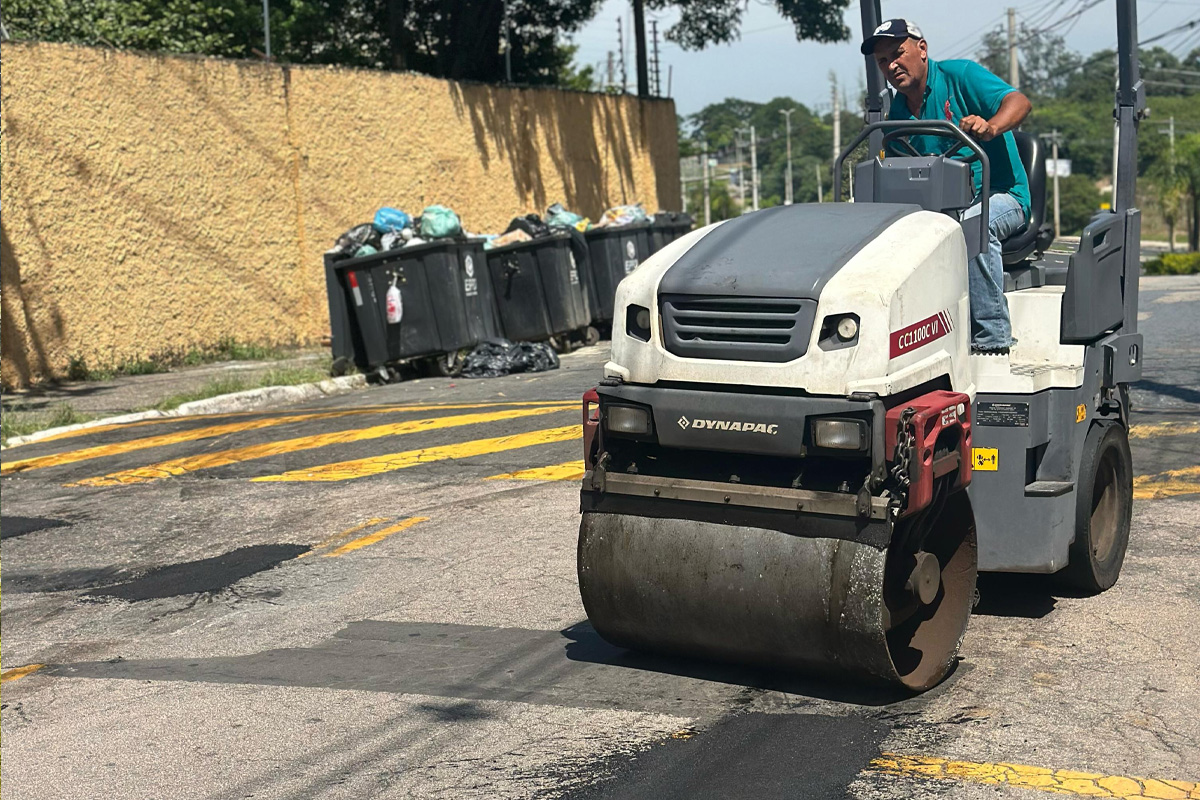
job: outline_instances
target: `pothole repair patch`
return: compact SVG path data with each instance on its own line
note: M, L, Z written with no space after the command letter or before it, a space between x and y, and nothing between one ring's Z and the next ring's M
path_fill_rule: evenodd
M206 593L215 593L229 588L242 579L273 568L308 551L310 547L296 544L269 544L242 547L219 556L157 568L132 581L94 589L85 593L82 597L97 599L118 599L132 602Z

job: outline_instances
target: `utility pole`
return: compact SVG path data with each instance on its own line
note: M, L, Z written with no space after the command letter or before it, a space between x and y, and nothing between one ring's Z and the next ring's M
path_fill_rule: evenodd
M269 7L269 0L262 0L264 28L265 52L265 57L267 61L272 61L272 56Z
M1007 12L1008 25L1007 30L1007 35L1009 62L1009 84L1014 88L1019 89L1019 67L1017 43L1016 8L1008 7Z
M606 72L607 78L606 87L611 87L614 83L614 55L613 51L607 51L607 63Z
M739 213L745 213L746 209L745 204L745 186L743 164L741 129L735 129L734 133L735 141L735 152L737 163L739 198Z
M672 95L672 85L673 69L673 65L669 65L668 70L668 74L667 93L666 95L669 99Z
M832 126L833 130L832 147L832 155L831 164L836 165L838 157L840 154L840 116L841 112L840 99L838 91L836 73L830 71L832 99ZM839 202L841 198L833 198L833 202Z
M1051 139L1052 147L1052 161L1054 165L1053 184L1053 192L1054 230L1055 240L1061 236L1060 216L1060 203L1059 180L1060 175L1059 146L1061 136L1058 130L1054 129L1050 135L1042 134L1043 138Z
M706 226L711 224L710 175L709 166L708 143L705 141L702 154L703 164L703 188L704 220Z
M626 62L625 59L625 48L623 36L623 23L622 18L618 17L617 22L619 65L621 80L622 93L626 93L628 88Z
M751 166L753 194L752 206L755 211L759 210L759 195L760 183L757 162L757 144L755 127L751 125L750 132Z
M815 164L815 169L817 182L818 196L818 203L823 203L823 195L822 172L819 162Z
M779 113L785 116L786 126L786 173L785 196L785 205L789 205L793 204L793 184L790 118L795 109L781 109Z
M505 2L503 12L503 20L505 51L505 60L506 82L512 84L511 49L512 51L511 39L511 28L507 2Z
M650 95L648 69L644 14L644 0L632 0L637 80L637 93L639 97L646 97Z
M1168 118L1168 128L1164 129L1160 127L1159 132L1169 134L1169 173L1172 184L1174 184L1175 176L1176 172L1175 167L1175 121L1173 115ZM1169 227L1169 249L1171 253L1175 252L1175 227L1172 223Z
M661 76L659 54L659 45L657 27L657 21L652 19L651 23L653 54L653 84L654 88L653 93L655 97L661 97Z

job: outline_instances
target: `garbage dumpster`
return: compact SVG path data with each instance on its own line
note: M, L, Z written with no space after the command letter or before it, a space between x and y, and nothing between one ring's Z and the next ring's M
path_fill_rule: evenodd
M338 343L338 328L334 327L335 356L350 351L359 370L389 379L388 365L428 358L443 372L452 372L461 352L498 332L488 281L479 279L482 249L478 242L437 242L385 251L377 254L333 262L332 270L341 294L344 317L342 342L348 338L350 347ZM388 322L388 290L395 285L401 298L396 310L397 322ZM339 303L331 291L331 321Z
M599 325L609 325L613 318L613 307L616 288L620 281L651 254L650 222L638 222L626 225L591 228L585 235L588 245L590 274L589 297L593 321Z
M651 252L656 253L668 244L691 230L693 226L692 216L681 212L664 211L656 214L651 221Z
M569 350L574 339L588 341L589 307L577 261L572 249L572 234L558 233L550 236L500 247L488 252L488 268L495 292L502 327L506 338L516 341L538 341L553 339L553 344L561 351Z

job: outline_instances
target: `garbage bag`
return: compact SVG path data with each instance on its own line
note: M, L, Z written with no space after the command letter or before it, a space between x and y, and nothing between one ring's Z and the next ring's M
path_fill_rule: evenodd
M536 213L532 213L524 216L513 218L505 232L507 233L519 230L523 231L528 234L531 238L541 238L550 236L552 232Z
M344 258L352 257L364 245L370 245L377 249L380 244L379 234L375 231L372 224L367 223L353 227L341 235L330 252L338 254Z
M424 209L420 218L420 236L425 239L437 239L457 236L462 233L461 221L454 211L442 205L432 205Z
M411 225L411 218L406 212L390 207L384 207L377 210L374 217L373 226L376 231L381 234L392 232L397 232Z
M354 254L354 257L362 257L378 253L378 249L370 244L364 244L357 249Z
M515 343L505 339L487 339L480 342L464 360L462 375L469 378L499 377L507 374L545 371L558 368L560 363L557 355L549 345L543 342L534 343L526 342Z
M492 238L485 242L483 246L485 250L490 250L495 248L520 242L527 242L533 239L525 230L517 229L508 232L500 236Z
M647 220L647 215L642 205L640 203L633 205L623 205L608 209L596 226L605 226L610 227L626 225Z
M561 203L556 203L547 208L545 222L550 229L574 229L582 232L587 230L590 226L590 220L564 208Z

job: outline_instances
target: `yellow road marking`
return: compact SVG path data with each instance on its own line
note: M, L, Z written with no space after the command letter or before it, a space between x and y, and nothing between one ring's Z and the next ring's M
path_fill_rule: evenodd
M428 521L429 517L414 517L405 520L376 532L353 540L324 555L328 557L338 557L379 542L395 534L421 522Z
M411 420L361 429L353 429L266 443L217 452L188 456L141 468L121 471L98 477L85 479L67 486L108 486L148 482L201 470L262 458L329 446L454 427L562 412L570 409L557 406L548 407L514 408L500 411Z
M313 555L319 550L344 539L364 529L389 521L387 518L372 518L360 524L347 529L328 537L312 546L310 550L296 557L300 559Z
M585 466L582 460L555 465L490 476L485 480L509 480L552 481L577 480L582 478L585 472Z
M542 444L567 441L582 438L582 425L573 425L564 427L408 451L386 455L341 462L286 472L282 474L252 478L252 482L324 482L350 480L385 473L435 461L472 457Z
M1200 478L1200 465L1149 475L1136 476L1133 480L1133 499L1159 499L1188 494L1200 493L1200 481L1186 479L1193 478Z
M1052 793L1135 800L1200 800L1200 784L1180 781L1170 781L1049 769L1015 764L953 761L945 759L885 753L871 762L870 770L887 774L942 780L952 780L983 784L1001 784L1040 790Z
M1200 433L1200 423L1163 422L1152 424L1141 424L1132 426L1129 431L1129 439L1142 439L1160 436L1171 436L1188 435Z
M157 447L262 429L299 422L394 412L419 412L444 409L449 410L487 408L506 404L461 404L457 405L420 405L357 409L289 415L229 423L158 435L49 455L13 461L0 465L0 476L15 472L64 465L91 459L116 455ZM573 403L542 403L538 406L572 408L579 404ZM126 426L112 425L100 428L112 429ZM174 422L185 418L174 418Z
M5 682L14 681L33 673L43 668L45 664L31 664L22 667L14 668L0 672L0 683Z

